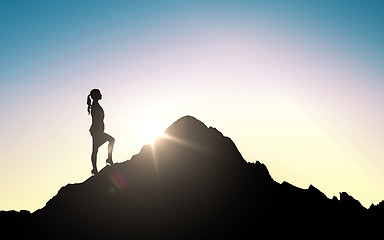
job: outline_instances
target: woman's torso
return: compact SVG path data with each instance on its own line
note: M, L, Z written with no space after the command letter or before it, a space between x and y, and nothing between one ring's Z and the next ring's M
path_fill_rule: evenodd
M94 132L104 132L104 121L103 123L104 117L104 112L101 106L97 103L93 103L91 108L92 124L90 129L91 133Z

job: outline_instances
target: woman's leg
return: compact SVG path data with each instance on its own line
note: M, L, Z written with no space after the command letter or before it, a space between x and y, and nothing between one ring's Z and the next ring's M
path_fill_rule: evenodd
M107 163L112 164L113 164L112 155L115 139L111 136L105 133L104 132L104 136L105 140L109 142L108 147L108 156Z
M93 147L91 156L91 160L93 169L92 168L92 173L95 174L98 172L97 167L97 157L98 149L100 145L97 144L97 140L96 142L94 136L93 139Z
M112 155L115 139L111 136L103 132L101 133L93 134L93 148L91 158L93 168L92 173L94 174L98 172L97 169L97 158L98 148L102 145L107 141L109 142L108 147L108 157L106 161L107 163L112 165L113 164Z

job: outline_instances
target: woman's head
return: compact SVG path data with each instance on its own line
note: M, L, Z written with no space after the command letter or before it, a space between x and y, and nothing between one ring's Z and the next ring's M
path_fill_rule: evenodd
M93 89L89 92L91 93L87 96L87 101L88 109L87 107L88 113L89 115L90 113L92 101L91 103L91 97L93 101L96 101L102 99L102 97L101 93L99 89Z
M90 94L91 98L95 101L96 100L100 100L102 97L101 93L99 89L94 89L90 91Z

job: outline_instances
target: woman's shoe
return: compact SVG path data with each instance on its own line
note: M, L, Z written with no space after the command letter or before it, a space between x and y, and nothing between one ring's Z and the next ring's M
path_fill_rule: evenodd
M96 169L92 169L91 174L94 175L98 173L98 172Z
M106 161L106 164L113 165L114 164L112 160L113 159L108 158Z

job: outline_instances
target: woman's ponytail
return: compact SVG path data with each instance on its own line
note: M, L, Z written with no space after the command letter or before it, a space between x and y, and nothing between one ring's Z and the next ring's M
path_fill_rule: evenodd
M88 106L87 109L89 115L91 113L90 109L91 111L91 95L90 93L87 97L87 104Z

